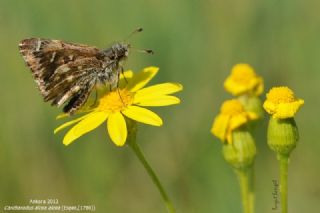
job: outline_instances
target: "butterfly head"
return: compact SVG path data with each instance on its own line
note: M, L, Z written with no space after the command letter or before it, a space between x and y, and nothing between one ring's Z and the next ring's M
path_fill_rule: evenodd
M119 60L121 60L127 58L129 54L130 44L124 43L117 43L115 44L111 47L113 52Z

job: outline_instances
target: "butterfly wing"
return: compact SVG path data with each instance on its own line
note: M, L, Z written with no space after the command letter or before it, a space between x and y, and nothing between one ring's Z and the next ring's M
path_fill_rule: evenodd
M91 91L95 84L97 73L102 72L103 68L103 62L99 59L100 55L99 49L85 45L64 42L56 40L32 38L28 39L22 40L19 46L20 51L26 63L31 70L34 78L45 101L51 101L52 105L60 106L70 99L69 103L65 106L64 111L71 113L75 111L83 105L87 99Z

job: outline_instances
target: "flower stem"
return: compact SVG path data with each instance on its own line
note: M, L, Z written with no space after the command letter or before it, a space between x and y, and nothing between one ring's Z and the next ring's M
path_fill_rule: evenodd
M280 185L281 201L281 205L282 213L287 213L288 211L288 195L287 197L288 191L288 183L287 185L288 179L288 165L289 157L286 155L279 154L278 157L278 158L280 162Z
M251 168L247 168L250 170L248 171L249 177L249 200L250 212L253 213L254 213L255 203L255 196L254 192L255 190L255 186L254 188L255 180L254 182L255 178L254 167L252 166Z
M174 207L172 203L164 189L161 183L153 170L149 164L146 160L140 148L136 142L137 125L136 122L130 119L127 119L126 121L128 129L128 132L127 143L131 148L134 152L140 161L143 165L153 182L156 186L160 193L164 201L166 206L169 213L174 213L176 212Z
M151 167L146 160L139 146L134 142L130 142L129 145L135 153L138 158L143 165L146 170L154 183L158 189L166 205L167 209L169 213L175 213L175 210L172 203L166 193L163 187L160 182L155 173L152 169Z
M249 174L247 169L237 169L236 171L239 181L241 192L242 202L243 208L243 212L246 213L251 213L251 208L252 208L250 204L249 187Z

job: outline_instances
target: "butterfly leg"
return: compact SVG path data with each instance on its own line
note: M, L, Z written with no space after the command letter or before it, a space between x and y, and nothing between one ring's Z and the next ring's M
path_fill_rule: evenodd
M126 83L127 85L128 83L128 82L124 74L124 70L123 67L120 67L121 73L122 74L124 79Z
M119 86L120 72L118 72L117 79L117 91L120 98L123 104L124 104L124 102L121 96ZM121 66L121 71L123 75L123 69Z
M98 98L98 90L96 86L95 87L95 98L93 103L90 107L90 108L95 106L97 102ZM96 84L96 83L95 82L95 84Z

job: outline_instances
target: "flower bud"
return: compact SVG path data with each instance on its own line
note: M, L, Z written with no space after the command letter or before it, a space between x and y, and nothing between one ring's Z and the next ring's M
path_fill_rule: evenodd
M268 138L268 144L271 149L279 154L289 156L291 152L296 146L299 136L298 129L296 124L294 118L279 119L272 117L270 117L267 136Z
M256 148L254 140L252 136L249 131L248 132L246 128L240 128L232 132L233 141L232 144L227 144L229 143L224 144L223 149L223 154L226 161L230 164L236 169L243 169L248 168L252 166L255 158L256 152Z

